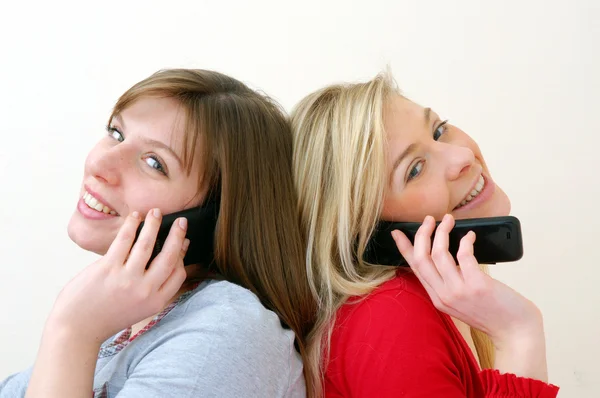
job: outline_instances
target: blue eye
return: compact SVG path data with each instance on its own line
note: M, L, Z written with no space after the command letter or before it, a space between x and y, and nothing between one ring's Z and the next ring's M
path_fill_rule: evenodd
M424 166L424 161L421 160L411 168L407 177L407 182L412 180L420 175Z
M109 126L107 128L108 135L119 142L123 142L124 141L124 137L122 133L117 129L115 127Z
M448 121L446 120L441 123L438 126L433 132L433 138L435 141L439 140L441 136L447 132L447 127L446 125Z
M162 164L156 157L152 156L148 156L145 160L146 160L146 162L149 166L165 175L167 175L166 171Z

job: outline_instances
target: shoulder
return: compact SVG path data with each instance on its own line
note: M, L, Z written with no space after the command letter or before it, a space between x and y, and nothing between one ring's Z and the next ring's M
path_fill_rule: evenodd
M256 295L250 291L238 285L225 281L210 280L203 283L197 288L177 306L182 319L181 323L192 324L212 325L216 327L234 330L242 329L249 333L258 331L279 334L285 331L278 316L272 311L264 307Z
M246 357L249 362L258 361L267 358L273 362L296 363L298 359L294 347L295 335L292 330L284 328L278 316L263 305L254 293L238 285L225 281L205 281L176 306L163 321L167 321L168 326L179 341L189 347L212 346L215 353L218 349L219 356L231 354L239 358Z
M338 310L336 325L340 325L344 323L357 323L364 324L367 319L371 325L374 321L382 325L389 325L394 324L398 326L414 327L417 322L443 321L443 315L436 309L424 288L414 274L406 272L399 272L394 278L382 284L365 297L352 297Z
M338 355L364 357L370 360L376 358L390 364L397 362L401 358L411 358L411 362L426 355L450 354L448 349L454 346L449 317L436 309L416 277L411 274L399 274L393 279L381 285L367 296L362 298L352 298L338 310L332 333L331 350Z
M24 397L26 392L33 368L31 367L21 372L11 375L4 380L0 380L0 398L5 398Z
M459 385L457 364L458 352L447 317L436 309L415 275L402 273L377 288L367 296L352 298L338 310L332 332L330 344L330 353L326 374L326 388L329 393L339 393L342 397L349 394L381 396L404 395L409 391L423 391L422 381L425 374L433 384ZM432 394L426 396L443 396Z
M215 391L216 387L227 396L270 396L283 396L285 391L300 391L303 387L302 364L299 354L294 350L294 331L283 328L277 315L264 307L253 293L237 285L224 281L206 281L185 297L152 329L138 341L142 351L134 362L136 373L156 380L158 368L161 379L189 378L191 384L182 384L182 388L209 391Z
M231 282L210 280L202 283L197 288L181 297L159 321L141 336L135 339L132 346L128 351L130 355L139 354L143 357L147 352L162 353L172 357L175 352L195 355L197 359L218 356L225 356L232 353L239 358L248 357L253 361L268 357L275 361L290 363L295 363L295 335L293 331L283 327L277 314L263 306L255 294Z

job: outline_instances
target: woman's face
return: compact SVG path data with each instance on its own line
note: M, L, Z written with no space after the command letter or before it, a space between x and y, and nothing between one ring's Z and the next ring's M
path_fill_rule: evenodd
M100 254L105 254L127 216L135 210L143 216L151 209L158 208L165 214L192 207L200 203L203 195L199 195L198 179L200 170L195 166L188 175L182 163L185 111L175 99L147 97L138 100L114 117L107 133L90 152L86 160L79 202L68 226L68 233L71 239L82 248Z
M445 214L451 214L457 219L508 215L510 211L510 201L505 193L494 183L478 146L467 134L458 128L440 120L437 114L428 108L424 108L400 96L394 96L387 104L384 114L384 123L388 141L386 167L387 167L386 184L382 216L384 220L421 222L428 214L440 221Z

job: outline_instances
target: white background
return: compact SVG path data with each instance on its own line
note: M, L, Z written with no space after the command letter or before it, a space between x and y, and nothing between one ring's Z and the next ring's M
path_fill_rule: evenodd
M600 2L592 0L425 1L421 0L317 1L174 1L32 2L3 0L0 4L0 379L33 364L43 324L58 291L74 274L96 258L70 243L65 228L78 198L83 162L87 152L102 135L112 104L129 86L162 67L194 67L215 69L238 78L276 97L288 110L306 93L328 83L368 79L389 64L406 95L449 119L477 139L497 182L505 189L513 201L513 214L522 220L526 255L521 262L496 266L493 274L536 302L545 315L550 381L561 386L561 397L597 397L600 392L600 281L598 204L600 181L598 174L600 87Z

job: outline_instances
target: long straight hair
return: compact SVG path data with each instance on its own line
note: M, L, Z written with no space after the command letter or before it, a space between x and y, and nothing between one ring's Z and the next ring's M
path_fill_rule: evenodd
M329 344L337 310L352 296L366 296L378 286L396 275L397 267L393 267L366 263L363 259L368 240L381 216L385 179L386 137L383 120L384 106L391 95L401 95L390 73L386 71L367 83L333 85L314 92L303 99L293 110L291 117L294 136L294 176L299 199L301 222L307 245L306 267L312 291L318 298L320 310L309 348L309 359L313 366L321 365L320 384L329 359ZM489 338L481 332L473 331L474 339L483 367L491 367L493 363L493 347Z
M296 333L296 345L303 359L307 391L312 391L318 369L307 360L307 339L316 319L316 302L309 287L305 267L305 247L300 231L297 210L297 198L293 183L292 168L292 135L289 123L281 107L268 97L252 90L241 82L218 72L205 70L172 69L160 71L133 86L120 97L113 110L110 120L138 99L145 97L163 97L176 99L185 111L185 132L183 162L188 174L194 166L200 168L199 189L219 196L219 214L216 227L214 248L216 268L223 277L254 292L264 305L278 315L283 323Z

